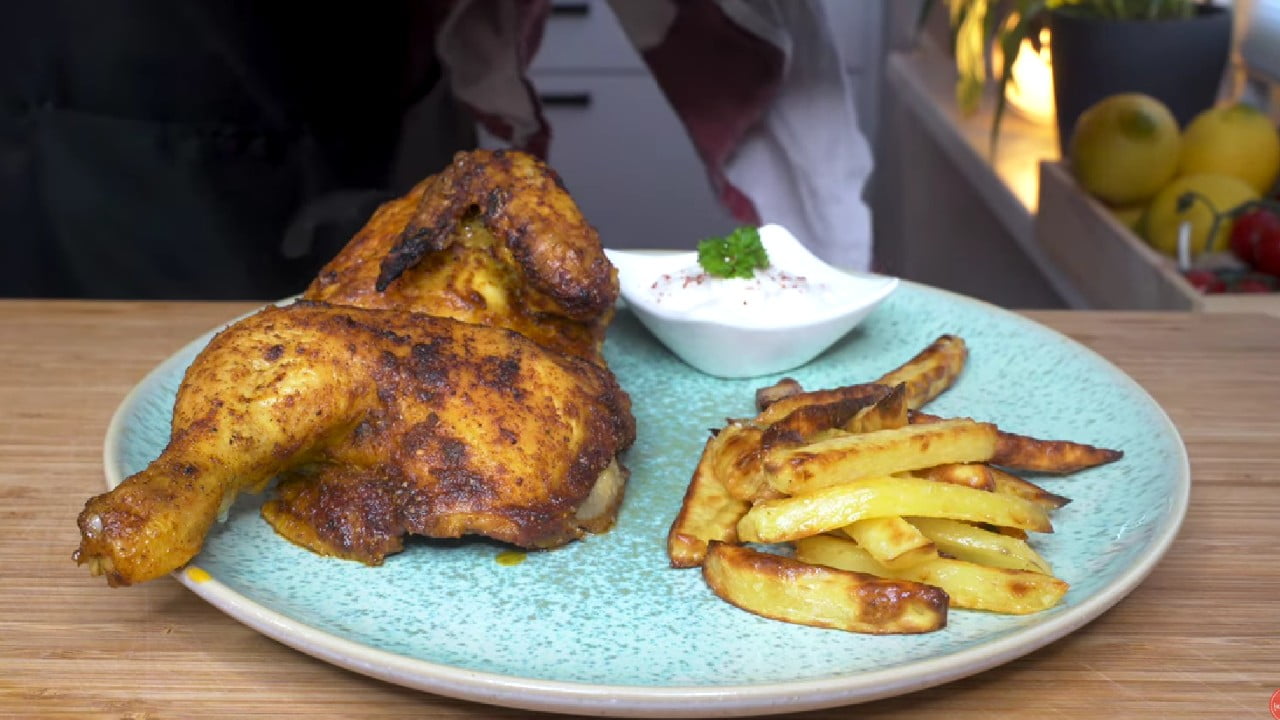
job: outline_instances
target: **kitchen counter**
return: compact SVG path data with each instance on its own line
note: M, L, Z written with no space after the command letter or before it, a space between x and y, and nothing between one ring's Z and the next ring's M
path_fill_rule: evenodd
M103 490L102 441L109 418L128 390L159 362L196 336L253 307L247 304L48 301L0 301L0 605L0 716L237 717L284 714L311 717L526 718L538 714L475 704L408 690L329 665L277 643L232 620L169 578L114 591L69 560L79 538L74 519L88 497ZM799 718L1035 718L1156 717L1189 719L1267 717L1268 700L1280 686L1280 543L1275 524L1280 508L1280 318L1241 314L1042 312L1025 313L1100 352L1142 384L1169 413L1189 449L1193 478L1190 508L1178 540L1146 581L1111 610L1075 633L1006 665L939 687L865 705L784 716Z

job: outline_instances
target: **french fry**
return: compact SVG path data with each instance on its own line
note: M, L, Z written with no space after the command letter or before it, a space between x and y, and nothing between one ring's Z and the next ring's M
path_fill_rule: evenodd
M1026 541L989 531L964 522L942 518L911 517L905 519L933 543L937 550L958 559L994 567L1023 570L1052 574L1050 566Z
M892 568L904 567L939 558L936 544L913 524L898 516L870 518L853 522L840 530L883 565Z
M948 606L1015 614L1038 612L1060 603L1069 585L1052 575L1049 563L1027 541L1028 532L1054 532L1049 514L1071 501L1007 470L1065 474L1119 460L1122 452L1075 442L1041 439L1004 431L992 423L965 418L945 419L919 409L950 387L964 370L968 352L963 339L945 334L906 363L873 382L808 392L791 377L756 391L757 417L732 421L707 444L668 540L668 554L676 568L701 564L704 579L719 597L752 613L789 622L871 633L925 632L945 626ZM758 552L739 544L794 542L795 558Z
M1069 441L1046 440L1008 432L997 428L998 438L995 450L990 461L994 464L1011 469L1056 474L1068 474L1118 460L1123 457L1123 451L1103 448ZM945 422L943 418L925 413L913 412L910 419L911 424L927 424Z
M780 380L774 385L758 388L755 393L756 410L761 413L770 405L784 398L803 393L803 388L800 383L793 378L788 377Z
M1055 607L1070 587L1067 583L1051 575L1031 571L991 567L961 560L941 558L937 560L897 571L908 578L947 590L955 607L1012 614L1029 614Z
M1068 474L1118 460L1123 456L1123 452L1074 442L1045 440L1001 431L996 451L990 462L1007 468L1028 471L1059 474Z
M867 383L814 391L806 391L777 400L760 412L754 420L756 424L767 426L779 421L799 408L809 405L822 405L844 400L877 399L887 393L892 387L871 383Z
M889 475L951 463L981 461L990 458L995 448L996 430L994 425L962 419L922 425L914 425L869 433L835 436L802 446L777 448L767 452L764 459L764 470L769 484L781 493L796 495L865 477Z
M807 494L758 502L738 522L738 534L741 541L767 543L789 541L837 529L862 519L875 517L906 516L941 517L1015 527L1038 532L1052 532L1052 526L1046 511L1034 503L1015 497L911 477L874 477L822 488Z
M946 593L938 588L914 582L880 578L869 575L799 562L790 558L760 552L741 546L712 542L703 565L703 576L714 593L735 606L761 616L798 624L872 634L922 633L939 629L946 625L948 602Z
M837 429L851 421L863 411L876 407L880 399L892 395L892 388L884 387L881 391L839 399L829 402L802 406L768 426L762 439L762 445L766 450L775 447L800 445L810 441L825 431Z
M918 471L919 475L935 481L961 485L991 492L995 491L996 486L991 468L981 463L949 463Z
M842 428L853 433L865 433L888 429L896 429L908 425L908 412L905 383L899 383L893 390L870 405L861 409L851 418L843 424Z
M1071 502L1070 498L1052 493L1025 479L996 468L990 468L995 487L995 492L1016 496L1028 500L1051 510L1060 508Z
M882 577L916 581L945 590L954 607L1012 614L1028 614L1051 608L1057 604L1069 588L1067 583L1050 575L1031 571L989 567L961 560L941 558L901 569L880 567L870 573ZM866 551L850 541L830 536L817 536L800 540L796 545L796 558L803 562L856 572L864 572L876 562Z
M967 349L963 339L953 335L943 335L903 365L878 379L877 383L893 386L903 382L907 385L906 396L908 407L918 409L939 395L952 385L963 369L967 356Z
M892 571L879 562L868 552L846 537L842 537L838 534L821 534L799 539L793 543L794 557L798 561L832 568L884 577L890 576Z
M700 465L705 464L709 471L720 481L731 496L746 502L780 495L766 484L763 473L762 462L763 451L761 443L764 430L750 423L737 421L732 421L710 441Z
M722 446L724 430L708 440L685 494L681 508L668 534L667 550L671 566L678 568L696 567L704 561L709 541L737 541L737 522L748 510L749 504L732 496L715 472L714 463L717 457L718 443Z

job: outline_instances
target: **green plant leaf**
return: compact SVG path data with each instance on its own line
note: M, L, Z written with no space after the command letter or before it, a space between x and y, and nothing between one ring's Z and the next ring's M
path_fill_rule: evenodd
M986 0L971 0L958 28L956 38L955 58L959 77L957 88L957 100L962 112L971 113L977 108L986 79L985 60L985 24L989 8Z
M1022 46L1022 41L1028 37L1038 21L1041 13L1046 10L1046 3L1042 0L1020 0L1015 11L1016 20L1011 28L1002 33L999 39L1002 51L1002 70L998 78L995 106L993 113L989 142L990 152L993 156L997 149L1000 126L1007 106L1006 89L1012 74L1012 67Z

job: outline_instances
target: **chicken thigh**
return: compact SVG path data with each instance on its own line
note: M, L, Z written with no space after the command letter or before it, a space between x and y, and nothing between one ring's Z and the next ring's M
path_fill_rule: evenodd
M278 497L265 505L263 514L282 535L317 552L376 564L400 547L405 533L447 538L475 533L529 548L551 547L609 527L626 477L616 458L635 438L629 399L606 368L544 348L516 332L402 311L361 309L303 301L288 306L268 308L218 333L189 369L176 399L171 441L157 460L113 490L90 500L78 520L83 540L74 558L113 585L129 585L169 573L194 558L220 511L242 490L261 490L274 476L282 475Z

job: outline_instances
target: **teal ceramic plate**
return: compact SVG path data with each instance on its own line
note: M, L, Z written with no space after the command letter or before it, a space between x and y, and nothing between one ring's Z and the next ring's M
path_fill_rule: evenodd
M1049 329L983 303L906 282L871 317L811 364L788 373L813 389L869 379L907 359L943 332L963 335L971 348L970 364L957 384L930 406L932 412L994 420L1007 430L1122 448L1124 460L1067 478L1040 478L1045 487L1075 499L1055 515L1056 534L1040 537L1037 546L1071 588L1060 607L1036 615L1017 617L953 610L947 628L928 635L875 637L785 624L748 614L713 597L697 570L669 569L664 540L708 431L727 417L752 415L753 388L777 379L723 380L699 374L676 359L626 312L620 312L605 346L609 362L633 398L640 439L624 458L634 474L615 530L508 566L496 561L504 548L486 541L416 542L378 569L317 556L277 538L256 512L260 498L242 497L193 563L176 578L210 603L272 638L339 666L413 688L503 706L598 715L662 717L751 715L834 706L909 692L988 669L1045 645L1087 623L1121 599L1145 577L1176 536L1188 502L1189 472L1184 447L1165 413L1135 382L1094 353ZM206 334L157 367L121 404L107 434L105 461L109 485L142 468L166 445L174 393L188 364L210 338Z

